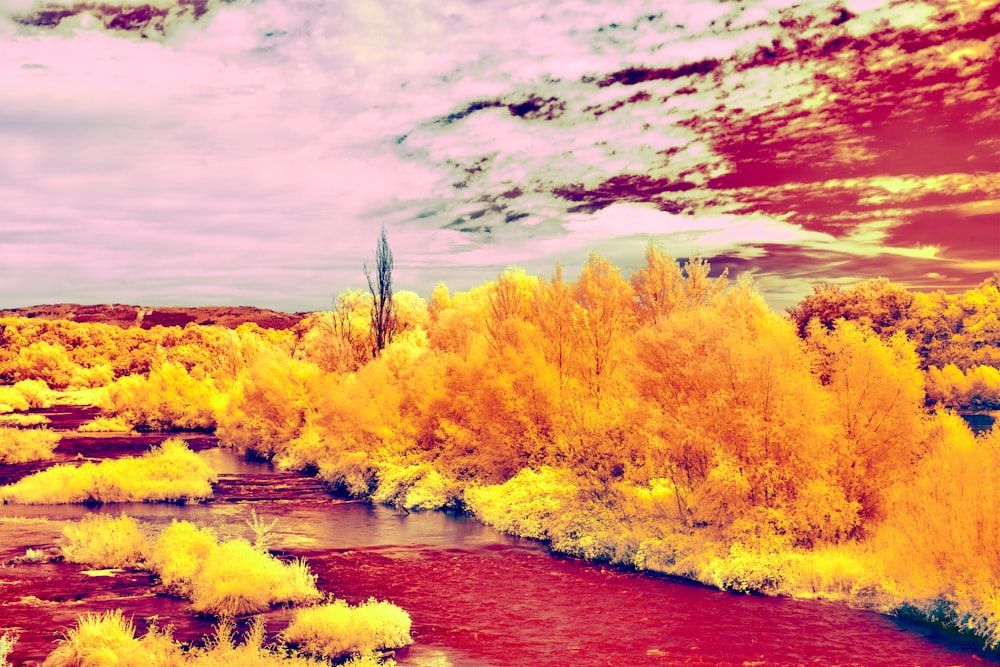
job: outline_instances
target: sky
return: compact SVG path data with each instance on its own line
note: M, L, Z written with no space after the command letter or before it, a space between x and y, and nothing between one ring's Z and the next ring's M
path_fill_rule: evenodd
M462 292L514 266L548 277L559 262L571 279L593 251L630 273L644 262L644 247L652 240L676 258L702 257L734 276L748 271L775 310L794 304L821 281L847 285L880 275L916 290L966 290L1000 269L1000 4L971 0L638 1L529 0L0 0L0 308L64 302L157 305L251 305L287 311L321 311L343 289L362 288L383 226L394 255L394 286L427 296L439 281Z

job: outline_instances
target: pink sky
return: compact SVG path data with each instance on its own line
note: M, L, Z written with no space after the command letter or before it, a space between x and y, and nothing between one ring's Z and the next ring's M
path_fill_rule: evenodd
M537 2L298 0L109 0L102 2L6 0L0 14L0 308L59 302L120 302L153 305L247 304L292 311L324 309L341 289L359 287L383 224L396 256L395 285L427 296L437 281L462 291L514 265L548 276L559 261L571 277L593 249L629 271L642 261L644 245L653 238L676 257L703 256L734 274L750 270L774 307L783 309L823 280L845 283L882 275L913 288L960 290L1000 270L1000 8L991 2L856 0L841 2Z

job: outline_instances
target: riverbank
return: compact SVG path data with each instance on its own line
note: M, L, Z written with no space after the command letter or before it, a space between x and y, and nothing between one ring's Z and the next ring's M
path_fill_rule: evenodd
M928 664L973 665L995 657L912 624L834 604L732 594L632 569L550 556L544 543L502 536L470 516L438 512L403 512L387 507L330 497L322 480L239 459L227 451L207 446L200 450L219 475L213 501L196 505L9 506L0 507L0 559L8 565L3 571L4 626L23 627L13 658L15 665L31 665L51 651L59 634L82 612L122 608L143 633L151 621L175 627L175 638L198 645L213 632L214 619L194 615L182 600L166 596L146 573L132 571L92 573L66 563L13 562L29 549L40 551L52 546L63 525L94 512L116 515L122 511L155 528L180 518L214 528L223 537L246 535L249 507L266 519L278 519L273 532L273 551L284 559L306 558L320 587L355 605L373 595L394 601L413 615L416 645L396 653L400 666L499 667L509 665L511 654L538 665L592 665L612 663L650 666L683 663L740 664L751 661L773 664ZM102 439L104 450L90 450L94 458L116 455L119 444L131 451L136 439L122 434ZM277 608L263 614L270 634L287 625L290 611ZM71 436L64 446L73 451Z

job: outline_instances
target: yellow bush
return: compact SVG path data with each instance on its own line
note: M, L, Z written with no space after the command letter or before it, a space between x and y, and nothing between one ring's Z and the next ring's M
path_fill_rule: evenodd
M43 427L50 423L50 419L44 415L38 414L4 414L0 416L0 426L4 426L20 428L32 428Z
M132 428L121 416L114 417L98 417L79 426L77 431L84 432L97 432L120 433L131 432Z
M465 504L479 519L503 532L538 539L551 539L555 521L576 505L579 490L575 476L570 471L544 466L537 471L525 468L504 484L466 488L464 495Z
M0 667L9 667L10 663L6 660L17 641L17 635L9 632L4 632L0 637Z
M341 599L330 603L296 610L291 623L281 634L282 639L305 653L334 659L349 655L363 655L377 650L402 647L413 643L410 635L411 621L408 613L394 604L372 598L354 608Z
M8 464L51 459L53 451L61 438L59 434L47 429L24 430L15 428L0 427L0 463Z
M0 386L0 413L5 413L28 410L31 406L21 393L12 387L8 386Z
M62 529L62 536L58 542L64 557L68 562L84 564L95 568L118 568L135 567L144 560L148 549L147 537L136 520L123 514L118 517L99 514L89 514L77 523L69 524Z
M190 450L182 440L169 439L140 457L125 457L96 464L88 462L77 467L69 464L55 466L0 488L0 497L6 502L25 504L103 503L112 502L199 501L213 497L212 484L217 477L205 460Z
M14 389L19 392L28 404L30 408L45 408L50 407L52 403L53 393L45 382L40 380L21 380L13 385Z
M263 623L259 617L251 624L249 631L243 636L243 642L237 645L234 636L234 624L229 618L220 622L217 628L215 637L211 639L206 647L194 650L186 656L187 660L182 664L195 667L317 667L318 663L314 660L285 651L275 652L262 648L265 640ZM380 667L377 662L370 667Z
M164 585L174 593L182 597L191 597L191 583L197 574L203 562L218 545L217 535L210 529L198 527L188 521L173 521L157 538L150 551L147 563L152 570L157 573Z
M191 584L191 599L193 608L198 612L216 615L242 615L261 611L280 603L298 604L317 601L321 596L315 586L315 578L301 560L286 564L269 555L259 552L248 541L238 538L220 544L207 555Z
M356 497L367 497L377 485L376 473L378 469L367 453L357 451L344 451L333 456L325 457L319 464L319 476L336 491L341 491Z
M459 491L457 484L444 477L428 464L398 465L391 463L383 463L377 471L378 487L371 496L372 501L412 510L426 510L437 509L456 504Z
M191 599L195 611L216 615L240 615L261 611L279 603L298 604L317 601L321 596L315 586L315 577L301 560L286 564L270 555L257 550L246 540L236 539L219 543L215 534L207 529L200 529L187 522L175 522L160 534L150 551L148 562L150 568L159 575L165 586L177 594Z
M136 637L134 624L123 616L121 609L98 614L87 614L79 618L75 627L66 633L58 648L50 654L44 663L44 667L104 667L113 665L125 667L317 667L317 661L290 652L263 648L265 638L262 620L256 618L238 646L234 634L234 623L230 620L221 621L214 637L210 638L206 646L185 652L182 646L172 639L170 632L153 628L144 636ZM391 660L383 662L371 655L344 664L353 667L391 667L396 664ZM15 639L5 634L0 640L0 667L7 667L3 657Z
M45 660L42 667L96 667L110 665L125 667L171 667L182 664L183 653L179 645L174 643L167 632L151 631L140 639L135 637L135 628L132 621L124 618L121 609L97 614L88 613L78 619L76 627L68 631L58 646Z
M107 413L121 418L134 427L155 430L171 428L190 429L207 429L215 426L215 406L218 399L218 393L210 378L197 379L189 374L183 365L165 360L145 376L134 375L123 377L108 387L104 408Z

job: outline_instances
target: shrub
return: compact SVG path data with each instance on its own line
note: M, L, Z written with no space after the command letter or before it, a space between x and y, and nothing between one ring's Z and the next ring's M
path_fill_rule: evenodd
M553 537L554 525L559 518L577 504L579 489L575 476L569 471L545 466L537 471L525 468L504 484L466 488L464 497L466 505L479 519L503 532L520 536L546 540Z
M46 408L52 406L53 393L45 382L40 380L29 380L18 381L12 386L25 400L30 408Z
M0 413L5 413L28 410L30 405L21 393L12 387L6 386L0 386Z
M458 485L443 476L428 464L419 464L403 466L390 463L383 463L377 472L378 486L371 497L373 501L411 510L428 510L437 509L456 504L459 493Z
M121 416L114 417L98 417L79 426L77 431L84 432L97 432L120 433L131 432L132 428Z
M88 462L77 467L69 464L55 466L24 478L13 484L0 488L0 498L7 502L26 504L101 503L114 502L199 501L213 497L211 484L217 479L207 462L189 449L182 440L169 439L140 457L125 457L96 464Z
M216 534L209 528L199 528L190 522L174 520L157 538L150 550L147 564L160 578L163 584L173 593L186 598L191 597L191 583L198 573L202 563L218 545Z
M280 603L298 604L317 601L321 596L315 586L315 578L302 560L286 564L267 554L260 553L248 541L238 538L220 544L208 554L191 583L191 600L194 611L214 615L242 615L261 611Z
M174 593L190 599L196 611L217 616L246 614L264 610L275 604L285 603L296 604L317 601L321 596L315 585L315 578L301 559L286 564L239 538L219 543L214 532L183 521L174 521L157 539L151 550L148 565Z
M123 616L121 609L98 614L88 614L79 618L76 627L68 631L57 649L50 654L44 663L44 667L102 667L109 665L130 667L318 667L315 660L285 651L277 652L263 647L265 639L263 623L258 618L252 623L241 644L237 645L234 632L235 626L231 619L224 620L217 625L215 637L209 638L206 646L185 652L181 645L173 640L169 631L162 631L154 627L144 636L136 637L134 624ZM365 656L344 664L353 667L391 667L395 664L391 659L384 663L373 656ZM3 660L5 634L0 640L0 667L8 667Z
M737 542L730 545L728 552L722 556L709 559L698 574L697 578L704 583L722 589L742 592L779 593L785 585L789 567L789 554L784 551L749 547Z
M281 634L282 639L306 653L332 659L340 658L344 656L369 654L377 650L402 647L413 642L410 636L411 620L407 612L394 604L372 598L354 608L341 599L330 603L296 610L291 623Z
M0 427L0 463L8 464L51 459L52 453L59 441L61 436L53 431L45 429L27 430L12 428Z
M51 422L49 418L43 415L37 414L6 414L0 416L0 426L6 426L20 428L32 428L43 427Z
M67 525L62 529L62 536L58 542L64 557L69 562L83 564L98 568L120 568L135 567L145 559L148 548L147 537L136 520L123 514L116 518L109 515L91 514L84 517L80 522Z
M109 386L104 404L105 412L121 418L127 423L137 428L155 430L170 428L191 429L208 429L215 426L214 404L218 399L218 392L209 378L200 380L191 376L181 364L165 361L146 376L133 375L123 377Z
M17 641L17 637L14 633L6 632L0 635L0 667L9 667L10 663L6 660Z
M314 660L286 652L276 653L263 647L265 637L263 623L258 617L251 625L249 631L243 636L243 643L237 645L234 636L234 624L231 619L225 619L218 624L215 635L204 648L196 649L190 654L184 664L194 667L298 667L318 667ZM376 662L372 667L378 667Z
M348 451L324 459L319 465L319 476L336 491L345 492L349 495L356 497L368 497L377 486L377 481L376 477L378 469L366 453L358 451Z
M132 621L124 618L121 609L98 614L88 613L78 619L76 627L67 632L57 648L46 658L43 667L86 667L104 665L171 667L182 664L183 653L179 645L173 642L168 632L152 630L140 639L135 637L135 628Z

